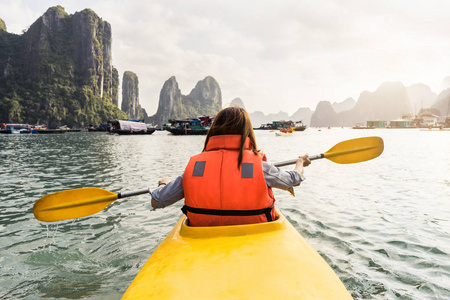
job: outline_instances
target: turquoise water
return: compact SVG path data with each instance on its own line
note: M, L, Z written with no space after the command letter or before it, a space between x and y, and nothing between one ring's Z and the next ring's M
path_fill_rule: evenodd
M44 195L62 190L86 187L100 187L114 192L135 190L156 186L158 179L181 175L190 156L202 151L204 136L173 136L163 131L146 136L121 136L102 133L67 133L63 135L0 135L0 287L0 299L52 299L56 298L119 299L152 252L181 216L181 202L162 210L151 211L150 196L144 195L118 200L102 212L84 218L54 223L41 223L34 218L32 211L34 202ZM277 204L296 228L333 268L355 299L450 299L450 131L388 130L317 129L309 128L290 137L276 137L272 131L256 131L258 145L272 162L288 160L304 153L315 154L324 152L340 141L363 136L381 136L385 143L385 151L379 158L359 164L339 165L325 159L313 162L305 171L306 181L296 188L296 198L283 191L276 191Z

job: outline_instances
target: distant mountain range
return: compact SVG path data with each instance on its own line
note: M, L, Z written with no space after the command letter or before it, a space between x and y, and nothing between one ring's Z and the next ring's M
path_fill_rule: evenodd
M365 91L361 93L358 101L348 98L341 102L320 101L313 112L310 108L300 108L291 115L286 112L273 113L266 115L259 111L249 113L253 127L258 127L262 124L270 123L277 120L286 120L301 121L306 125L316 127L338 127L342 126L349 127L359 123L363 124L371 120L381 120L390 121L406 115L414 115L422 108L431 108L433 113L439 116L447 115L450 96L450 88L444 90L438 95L432 92L429 87L423 84L417 84L407 87L400 82L384 82L373 92ZM149 118L149 122L160 125L173 118L185 118L203 115L215 115L220 109L222 105L221 91L218 83L213 77L209 76L199 82L189 95L184 96L179 89L175 77L168 79L161 90L158 109L156 114ZM245 108L245 103L241 98L236 98L230 102Z
M309 126L318 127L353 126L359 123L365 124L368 120L383 120L388 121L396 119L406 115L415 115L423 108L430 108L433 113L438 116L443 117L449 113L450 91L450 76L443 80L442 88L444 88L439 95L433 93L429 87L424 84L416 84L406 87L400 82L387 82L383 83L373 92L365 91L361 93L357 101L351 98L346 99L342 102L332 104L328 101L321 101L317 104L316 108L313 112L308 108L299 108L294 114L290 115L285 112L280 112L266 115L261 112L257 111L250 114L252 121L254 127L258 127L262 124L269 123L276 120L287 120L300 121Z

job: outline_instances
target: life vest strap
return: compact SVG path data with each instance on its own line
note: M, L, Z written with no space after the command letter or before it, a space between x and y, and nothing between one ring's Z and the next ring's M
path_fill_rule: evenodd
M273 221L271 213L273 209L273 204L269 207L261 209L253 210L222 210L210 209L196 208L184 205L181 210L187 217L187 212L198 214L203 214L221 216L252 216L264 214L269 222Z

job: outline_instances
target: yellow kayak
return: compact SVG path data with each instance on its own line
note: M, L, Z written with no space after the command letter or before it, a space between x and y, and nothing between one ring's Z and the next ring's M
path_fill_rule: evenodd
M275 132L276 136L292 136L295 134L292 132Z
M187 225L185 217L180 220L151 256L126 291L121 299L323 299L353 299L332 269L323 259L302 237L282 214L277 211L278 219L272 222L246 225L207 227L191 227Z

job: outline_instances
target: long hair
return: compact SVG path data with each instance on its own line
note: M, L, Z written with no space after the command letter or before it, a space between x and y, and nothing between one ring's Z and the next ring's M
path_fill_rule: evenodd
M210 137L218 135L241 135L241 139L240 148L238 159L238 169L241 166L243 157L244 150L244 146L247 136L250 140L252 145L252 150L256 155L258 152L255 137L250 118L246 110L237 106L230 106L219 111L219 112L215 117L207 135L204 146L203 151L205 151Z

